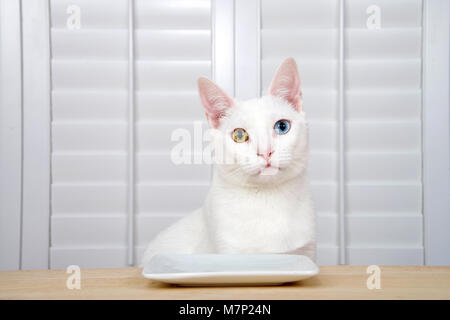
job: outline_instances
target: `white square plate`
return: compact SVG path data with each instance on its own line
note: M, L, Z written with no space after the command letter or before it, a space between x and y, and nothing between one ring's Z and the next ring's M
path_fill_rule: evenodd
M157 254L144 266L143 275L146 278L167 283L189 286L202 285L274 285L302 280L319 274L319 268L312 260L305 256L299 255L277 254Z

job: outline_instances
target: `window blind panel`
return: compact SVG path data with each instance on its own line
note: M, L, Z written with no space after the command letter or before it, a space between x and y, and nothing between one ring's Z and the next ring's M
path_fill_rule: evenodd
M53 29L51 33L52 41L52 57L55 59L78 59L83 56L86 59L126 60L128 53L127 49L128 35L126 29L106 29L90 30L80 29L75 31L66 28L62 29Z
M424 255L423 247L404 247L398 248L382 247L378 248L366 247L350 247L347 249L348 257L348 263L354 265L367 265L372 260L373 264L382 265L392 265L394 261L403 265L413 265L415 266L423 264L423 253Z
M315 181L329 182L331 178L334 182L337 178L337 164L336 153L332 152L311 152L309 159L309 174L314 177L315 177Z
M351 215L347 220L349 231L347 239L347 244L351 247L385 247L389 248L410 247L416 248L421 246L422 242L422 220L420 216L386 215L380 213L372 215ZM375 262L374 258L372 261Z
M136 144L138 152L159 152L157 153L165 152L170 155L172 147L176 145L178 141L172 141L172 134L174 131L179 129L184 130L189 133L193 149L194 133L195 128L193 122L186 121L183 119L177 119L174 115L174 119L165 122L161 120L143 121L137 124L137 139ZM204 133L208 128L209 126L204 119L197 119L199 127Z
M378 61L370 59L364 60L352 60L350 59L346 61L345 80L345 86L347 90L352 90L372 88L380 90L385 89L391 89L394 87L401 89L420 89L421 79L421 63L420 59L398 60L386 60Z
M53 108L52 109L52 116L55 123L62 122L68 123L69 122L80 123L96 121L102 122L111 121L117 122L120 121L125 121L127 111L126 107L127 103L127 92L123 90L107 90L97 91L92 89L90 90L53 90L52 95Z
M402 181L415 183L421 179L421 162L420 155L416 152L410 152L382 153L377 152L373 153L350 153L346 160L346 166L347 179L351 181Z
M310 145L310 153L317 151L324 152L335 152L337 140L336 134L337 126L335 121L309 121Z
M210 61L138 61L136 68L136 90L161 91L166 91L168 94L170 91L181 90L189 90L193 91L197 90L197 79L199 75L208 76L210 75L211 65Z
M287 31L279 28L261 30L261 37L263 41L261 43L262 59L283 59L287 56L291 55L295 55L303 59L333 59L338 49L337 29L309 29L311 30L299 29L297 26Z
M204 112L201 106L200 100L197 92L193 91L175 91L168 94L165 92L157 92L141 91L136 94L136 108L138 118L142 121L152 121L161 120L169 122L174 120L174 114L184 121L191 123L196 120L203 120ZM150 108L147 106L159 106L156 108Z
M307 96L303 97L303 101L304 105L308 107L308 111L307 115L309 120L312 121L322 120L323 121L333 121L336 119L338 106L337 105L337 91L324 91L320 90L307 90Z
M317 242L323 246L334 247L336 244L336 239L338 235L336 226L337 224L337 218L336 214L332 213L320 213L317 217Z
M347 28L366 28L368 14L366 12L367 8L372 5L377 5L381 10L381 28L410 28L414 27L419 28L422 26L421 16L422 17L422 0L379 0L375 2L370 0L345 0L345 20Z
M346 104L346 114L349 119L356 120L388 121L391 120L403 120L408 121L420 119L421 115L421 94L420 90L410 89L402 89L394 90L393 89L380 91L370 90L362 90L346 92L345 98Z
M331 0L317 0L310 3L312 1L304 1L280 0L276 1L266 0L261 0L261 20L263 29L269 29L276 28L285 29L286 33L290 28L313 29L317 29L336 28L338 21L338 5L337 1Z
M169 153L163 153L159 154L155 153L145 153L141 152L137 160L137 170L136 174L137 178L137 183L149 181L170 181L174 182L181 181L209 181L210 175L209 170L205 170L205 165L192 163L193 164L180 164L178 165L174 164ZM193 159L194 155L191 155L190 158Z
M374 182L369 184L365 181L359 182L349 182L346 187L347 203L346 213L350 215L366 213L370 214L379 213L389 213L393 215L400 214L404 215L414 212L418 213L421 209L421 185L417 182L394 182L390 181L382 182Z
M337 197L337 187L335 182L324 182L313 180L311 183L311 187L315 202L314 203L316 212L321 213L336 213Z
M135 21L137 29L174 30L210 30L211 26L210 15L210 0L192 0L188 1L182 0L135 0Z
M317 215L318 243L318 264L334 264L338 263L337 232L337 131L338 85L338 27L339 17L338 2L325 0L317 1L293 1L285 0L279 1L261 0L261 94L266 94L273 76L278 66L286 57L291 56L295 58L300 72L304 102L304 109L309 119L310 135L310 151L309 172Z
M137 207L136 209L139 214L144 213L148 214L165 212L170 213L179 213L186 214L188 209L195 209L201 207L209 189L209 183L205 182L197 183L189 181L180 182L176 183L168 181L164 183L161 182L153 184L145 183L140 183L137 187Z
M346 22L345 41L346 137L346 172L347 256L350 263L367 264L423 264L423 246L421 202L421 88L422 48L421 27L422 5L421 1L390 1L382 0L378 2L346 0L345 5ZM368 29L366 24L369 14L365 10L375 3L380 9L380 29Z
M52 199L50 263L52 268L75 264L86 267L126 266L123 249L126 245L127 160L126 155L127 148L128 42L128 1L82 0L69 1L61 0L51 0L52 99ZM68 21L71 17L70 9L79 11L80 29L69 29Z
M81 183L56 183L52 185L52 197L53 195L52 207L53 211L57 213L57 217L68 215L73 216L78 213L81 216L88 216L92 213L99 214L113 214L122 215L126 210L127 199L126 194L126 186L121 183L106 182L101 184L96 181L91 184L87 182Z
M356 121L349 120L346 125L346 146L348 152L371 151L413 151L420 152L421 145L420 120L419 119L412 121L408 120L400 121L381 121L379 122L370 120L364 121L360 120Z
M102 60L93 60L89 61L77 60L53 60L52 65L53 88L56 90L62 89L79 90L91 90L94 88L97 90L125 90L127 87L127 71L128 61Z
M192 145L198 141L193 121L197 121L204 133L208 127L197 91L197 77L202 76L211 77L211 28L210 1L153 0L149 1L135 0L135 7L135 66L136 128L136 236L136 252L138 260L149 242L159 231L184 215L202 206L209 186L211 167L206 164L174 164L171 158L171 149L181 141L172 141L172 134L175 130L182 129L189 133ZM186 152L193 154L200 151L192 149Z
M111 247L101 246L97 247L89 246L85 246L81 247L53 247L50 249L51 261L51 269L65 269L69 265L77 265L81 268L103 268L106 266L109 268L120 268L127 265L127 247L124 246L120 247L115 246Z
M52 29L59 29L66 28L69 15L67 11L70 6L74 5L80 8L81 12L81 29L85 30L100 29L127 29L128 25L128 17L127 12L128 8L128 4L127 0L116 0L112 1L108 0L51 0L51 17Z
M110 154L101 152L89 153L74 152L68 153L53 154L52 159L53 184L64 183L87 183L91 184L95 182L102 183L110 182L113 183L124 183L126 176L126 153L114 153Z
M137 55L135 56L139 60L199 60L203 60L210 61L211 34L210 30L152 30L144 29L136 31L136 43L135 41Z
M379 30L357 29L347 29L345 33L346 40L345 53L346 58L351 59L393 59L397 58L402 59L415 59L421 55L421 28L383 28Z
M54 121L52 129L54 135L53 142L54 152L71 151L125 151L127 143L126 138L127 138L126 134L127 124L124 122L120 122L108 120L98 120L100 121L86 122Z
M126 216L122 215L92 215L84 216L78 214L72 215L56 216L52 217L52 227L56 229L52 232L52 242L56 248L71 247L75 242L77 247L102 246L114 246L119 247L126 243L127 233L123 226L126 225Z

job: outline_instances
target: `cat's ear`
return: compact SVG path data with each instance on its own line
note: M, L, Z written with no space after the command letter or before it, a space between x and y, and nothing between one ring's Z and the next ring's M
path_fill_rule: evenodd
M279 67L272 81L270 86L269 93L274 96L280 97L286 100L299 112L302 108L302 94L300 84L300 79L296 62L292 57L290 57L283 61L283 63Z
M224 115L227 109L234 105L234 100L230 97L218 86L213 82L206 78L200 77L198 80L198 89L200 97L202 104L205 109L207 118L210 124L213 128L217 128L220 124L220 120Z

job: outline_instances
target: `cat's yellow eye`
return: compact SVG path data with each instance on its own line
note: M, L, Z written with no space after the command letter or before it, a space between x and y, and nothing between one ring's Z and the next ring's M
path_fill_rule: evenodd
M245 142L249 139L249 135L248 134L244 129L240 128L237 128L233 130L232 135L233 140L237 143L241 143Z

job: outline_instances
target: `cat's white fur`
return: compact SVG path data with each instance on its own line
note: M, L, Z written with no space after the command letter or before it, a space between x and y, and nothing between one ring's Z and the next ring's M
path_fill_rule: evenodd
M232 163L215 163L211 187L203 206L184 217L157 235L145 252L142 263L147 263L156 253L297 253L306 255L315 260L315 218L307 174L308 152L308 130L306 118L301 103L300 81L295 61L291 58L287 58L278 70L271 85L270 94L261 98L244 101L234 101L215 84L204 78L199 79L199 92L212 128L212 136L223 148L226 154L231 155ZM288 119L292 125L290 129L285 135L279 135L274 132L274 124L281 119ZM236 143L232 138L231 133L236 128L244 128L250 136L248 142ZM268 160L272 167L267 168Z

